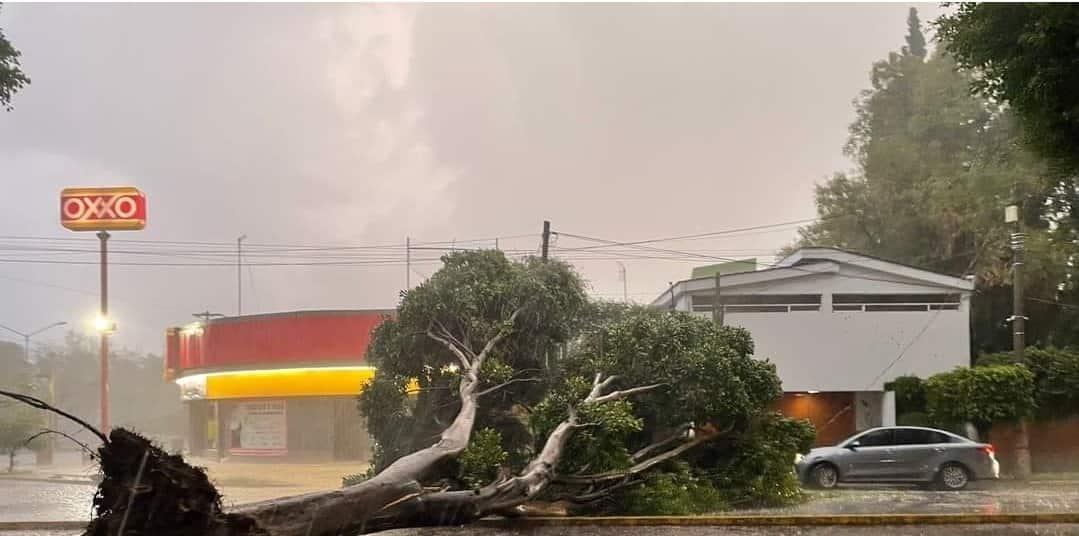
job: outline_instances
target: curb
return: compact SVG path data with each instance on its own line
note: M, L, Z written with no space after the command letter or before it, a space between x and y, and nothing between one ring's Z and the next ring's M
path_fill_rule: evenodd
M1079 513L1066 513L964 514L862 514L840 515L774 515L667 516L615 517L548 517L505 519L482 519L477 525L502 528L513 527L564 526L568 527L583 526L825 526L926 525L989 524L1079 524Z
M497 528L563 527L604 527L713 526L825 526L946 525L999 524L1079 524L1079 513L1039 513L1017 514L868 514L815 516L811 515L743 516L656 516L622 517L527 517L508 519L484 519L477 522L474 526ZM53 521L49 522L0 522L0 531L30 531L81 530L86 529L87 521Z

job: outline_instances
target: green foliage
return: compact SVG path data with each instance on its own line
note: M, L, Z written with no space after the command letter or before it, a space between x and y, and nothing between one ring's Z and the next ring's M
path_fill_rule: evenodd
M908 29L908 33L906 37L907 46L905 46L902 53L924 58L927 54L925 38L921 28L921 23L916 8L910 7L907 21Z
M1059 160L1073 172L1079 171L1079 99L1079 57L1076 52L1076 44L1079 40L1079 5L1072 3L962 3L956 11L935 21L938 32L948 51L955 56L963 67L978 71L981 75L972 82L972 87L1000 101L1007 101L1022 119L1026 141L1043 155Z
M15 94L26 85L30 83L30 78L21 70L19 58L22 54L9 41L0 29L0 106L9 111L12 109L11 102Z
M995 352L1010 347L1010 329L1001 321L1011 314L1009 234L1014 230L1003 218L1003 208L1018 197L1027 236L1025 292L1042 300L1079 301L1079 281L1069 260L1075 255L1079 229L1079 192L1043 159L1023 149L1015 111L994 100L971 93L970 87L981 75L957 67L954 57L943 53L919 54L916 13L911 13L906 47L873 65L870 88L856 102L856 117L844 152L856 161L855 171L836 174L815 190L819 221L800 230L799 246L832 246L857 251L939 272L977 276L978 292L972 297L973 352ZM1034 300L1029 305L1028 342L1035 344L1079 344L1079 313ZM1027 9L1002 5L979 4L976 9Z
M662 384L661 388L634 398L637 414L644 419L647 427L676 427L686 422L715 423L721 428L729 424L745 425L754 416L774 402L783 394L773 363L752 358L753 344L748 332L742 328L718 327L709 321L684 313L641 308L627 311L621 319L584 335L576 350L566 358L562 371L569 377L591 378L594 374L615 371L619 378L619 387Z
M564 263L531 259L521 262L509 261L500 250L458 252L443 257L444 267L422 284L405 294L394 318L388 319L376 329L367 357L379 370L360 396L360 411L367 419L369 431L384 451L374 465L377 471L403 455L431 445L458 410L459 361L446 347L426 334L432 326L441 326L478 353L489 340L500 333L508 334L490 356L481 372L482 390L512 379L540 379L551 360L556 358L591 312L582 281L573 269ZM477 428L489 427L498 430L512 463L523 462L534 442L521 411L541 401L547 386L541 381L516 382L483 397L477 419ZM412 378L418 383L419 391L411 394L406 391ZM517 309L522 312L511 326L509 319Z
M653 475L646 479L643 484L630 490L621 498L619 512L628 515L694 515L724 510L726 506L722 493L714 487L707 478L696 476L685 462L674 463L671 470Z
M1034 374L1023 365L993 365L984 367L962 368L932 376L926 382L927 412L933 422L943 425L971 422L982 431L994 423L1016 421L1030 416L1035 408L1034 387Z
M558 424L566 419L570 406L577 406L578 420L583 427L577 430L569 440L562 458L560 470L566 474L576 473L586 469L593 473L625 469L631 465L628 447L631 435L642 430L643 422L634 414L634 405L626 399L599 405L591 404L579 406L579 402L586 397L592 386L591 381L579 376L574 376L555 386L545 399L536 406L530 416L530 422L537 441L536 449L541 448L540 444Z
M483 389L521 378L539 380L513 383L482 397L472 441L458 461L456 474L441 475L473 488L490 482L502 468L518 470L543 444L553 429L575 410L580 425L567 441L558 469L560 474L595 473L624 470L636 464L631 455L662 439L672 438L666 449L688 440L677 433L689 426L697 435L725 431L724 439L707 442L683 454L683 464L665 460L639 475L647 481L641 488L621 488L612 499L620 511L682 513L723 509L728 497L744 503L776 504L795 499L797 486L792 470L795 452L807 450L813 439L813 427L773 415L770 409L783 393L773 363L753 357L753 344L747 330L725 327L682 313L587 301L580 278L566 265L555 262L511 262L499 252L464 252L445 257L445 266L422 285L404 295L398 314L378 327L367 356L379 370L360 395L360 407L379 448L371 469L376 472L404 454L429 446L457 412L460 375L457 358L425 333L431 326L443 326L459 340L475 349L500 332L507 335L480 371ZM596 373L615 376L607 391L652 385L653 389L628 399L598 404L581 404L591 390ZM549 494L583 492L580 488L554 486ZM362 481L371 474L346 477L345 485ZM506 319L519 308L522 314L511 326ZM407 390L412 378L419 386L418 393Z
M501 434L496 430L489 428L485 428L474 433L468 446L458 459L459 469L459 479L473 489L479 488L493 481L498 475L500 468L508 461L509 455L501 446Z
M755 420L748 433L736 439L728 448L728 455L712 469L714 486L722 491L726 502L733 506L773 506L792 503L802 498L801 486L793 469L795 454L806 453L811 448L816 436L815 429L809 421L789 419L777 413L768 413Z
M892 391L895 393L895 406L897 415L901 415L911 413L924 413L926 408L926 397L924 381L916 376L902 376L897 378L893 381L885 384L885 390Z
M8 471L12 470L14 455L20 449L29 448L27 441L40 430L43 423L43 417L39 411L22 403L4 397L0 399L0 454L8 457ZM38 396L32 381L32 365L25 360L23 349L17 345L6 343L0 343L0 363L3 367L4 376L0 378L0 386L8 390Z
M1079 413L1079 351L1072 349L1061 349L1052 347L1040 348L1031 347L1025 350L1022 365L1028 368L1034 376L1034 395L1039 417L1048 418L1067 416ZM1016 363L1014 352L981 355L977 362L977 366L987 366Z
M631 513L695 513L720 510L731 502L767 504L784 503L798 497L798 483L792 471L795 453L808 451L815 435L810 424L782 418L769 409L783 393L773 364L752 357L753 344L746 330L720 326L688 314L644 308L630 308L584 334L561 365L558 379L549 399L537 406L531 419L539 437L563 418L569 402L587 393L595 372L617 371L619 388L660 383L662 387L619 403L600 406L604 413L581 419L598 425L586 427L575 434L558 470L568 475L587 467L589 473L616 470L631 466L630 455L688 423L694 423L700 434L708 429L729 431L725 439L706 443L684 454L688 474L669 462L642 476L647 483L618 495L612 501Z

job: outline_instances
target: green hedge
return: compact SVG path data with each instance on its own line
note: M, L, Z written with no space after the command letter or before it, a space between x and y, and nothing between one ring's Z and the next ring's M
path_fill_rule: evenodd
M925 382L927 412L931 421L940 425L970 422L983 431L995 422L1012 422L1030 416L1035 408L1034 387L1034 375L1026 366L1011 364L957 369L951 372L934 375Z
M1049 348L1030 348L1026 350L1022 364L1034 374L1034 393L1038 416L1048 418L1072 415L1079 413L1079 352L1075 349ZM1015 363L1014 354L1010 353L986 354L978 358L976 365L980 367L1006 363Z

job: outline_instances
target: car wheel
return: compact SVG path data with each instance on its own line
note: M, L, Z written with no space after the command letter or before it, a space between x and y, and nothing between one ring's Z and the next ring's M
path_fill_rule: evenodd
M954 463L949 463L941 467L938 473L938 477L937 482L940 489L951 491L956 491L964 489L970 481L970 476L968 470L960 464Z
M833 489L838 483L838 472L836 467L828 463L822 463L815 466L811 472L811 484L815 487L823 489Z

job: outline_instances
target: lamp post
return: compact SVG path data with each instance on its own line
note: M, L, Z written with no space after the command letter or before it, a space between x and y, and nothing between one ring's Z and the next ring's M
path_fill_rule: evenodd
M30 343L32 337L54 327L64 326L68 323L64 321L59 321L30 332L25 333L0 324L1 328L16 334L22 337L24 341L25 360L30 363ZM51 405L55 405L55 388L53 364L49 364L50 369L45 376L48 382L48 393L47 402ZM43 457L40 461L47 465L52 463L54 451L54 442L51 436L45 437L46 447ZM55 429L55 414L52 412L48 412L49 429Z

